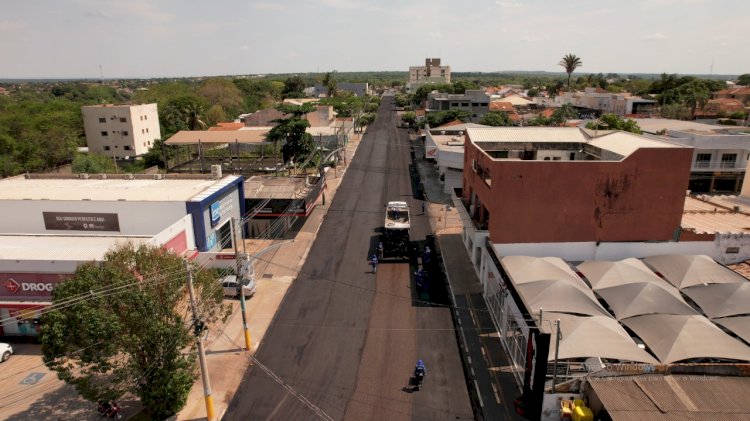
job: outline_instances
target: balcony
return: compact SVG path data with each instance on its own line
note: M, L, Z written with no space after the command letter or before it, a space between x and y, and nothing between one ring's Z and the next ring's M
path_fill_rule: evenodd
M455 195L453 198L454 205L456 208L465 227L469 222L473 228L477 231L484 231L488 230L488 224L485 222L479 222L478 217L479 212L475 210L475 216L470 213L468 202L464 201L462 197Z

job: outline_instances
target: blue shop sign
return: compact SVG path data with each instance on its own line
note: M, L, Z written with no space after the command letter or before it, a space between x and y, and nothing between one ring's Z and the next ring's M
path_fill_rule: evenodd
M211 225L212 227L216 226L221 219L221 203L220 201L216 201L210 205L210 219Z

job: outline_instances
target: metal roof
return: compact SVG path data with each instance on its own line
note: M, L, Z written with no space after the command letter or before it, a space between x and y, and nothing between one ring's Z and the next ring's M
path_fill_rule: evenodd
M643 148L678 148L682 146L665 142L626 132L617 131L612 133L597 137L590 141L589 144L607 150L611 151L623 156L628 156L637 150Z
M147 201L162 202L187 201L213 188L222 187L235 180L236 176L229 176L219 180L193 179L136 179L132 180L122 179L100 179L96 178L82 179L27 179L22 176L0 179L0 200L45 200L68 201L86 200L97 201Z
M245 197L251 199L288 199L303 198L311 188L306 181L307 177L284 177L262 176L252 176L244 182Z
M565 143L585 143L588 139L579 128L538 127L496 127L480 128L468 127L466 130L472 142L543 142L548 143L552 142Z
M750 392L750 377L666 375L645 375L609 377L590 377L586 380L613 421L685 421L717 419L724 421L746 420L750 418L750 400L746 399Z

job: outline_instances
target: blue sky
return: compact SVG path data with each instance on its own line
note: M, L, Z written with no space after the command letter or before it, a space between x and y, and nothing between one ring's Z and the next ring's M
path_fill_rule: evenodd
M408 66L422 64L425 57L439 57L455 71L543 70L560 72L559 59L568 52L583 58L579 72L658 73L708 73L723 74L750 73L750 0L632 0L628 1L586 0L409 0L266 0L262 1L126 0L0 0L0 79L24 77L98 77L100 64L105 77L156 77L329 71L408 70Z

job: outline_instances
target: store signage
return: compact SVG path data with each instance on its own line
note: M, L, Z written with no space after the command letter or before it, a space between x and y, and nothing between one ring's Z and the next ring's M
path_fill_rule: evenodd
M19 291L26 292L50 292L54 289L54 285L52 283L42 282L18 282L11 278L3 284L6 289L15 294Z
M229 195L215 202L210 205L210 221L212 227L217 225L224 216L230 213L233 209L232 197L233 196Z
M217 244L217 239L216 232L212 232L211 234L207 236L207 240L206 249L208 251L212 250Z
M64 230L87 231L120 231L118 216L119 215L112 213L49 212L42 212L46 230Z

